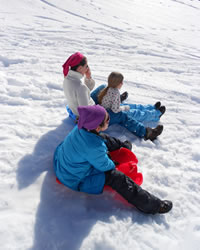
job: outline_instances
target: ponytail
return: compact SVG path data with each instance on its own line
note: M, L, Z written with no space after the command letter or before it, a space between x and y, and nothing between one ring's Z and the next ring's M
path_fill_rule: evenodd
M124 78L122 74L118 72L111 72L109 76L108 77L108 86L102 90L100 92L98 96L98 101L100 105L102 102L103 97L106 95L109 88L116 88L120 84L122 83Z
M100 105L102 102L103 97L106 95L109 88L108 85L107 87L101 90L98 96L98 101Z

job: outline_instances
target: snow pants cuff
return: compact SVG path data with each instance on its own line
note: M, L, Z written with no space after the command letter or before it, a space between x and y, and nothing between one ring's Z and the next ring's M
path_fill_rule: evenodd
M105 185L108 185L118 193L131 204L133 205L139 210L144 213L151 214L157 214L160 208L161 200L143 189L123 173L115 169L109 171L105 172Z

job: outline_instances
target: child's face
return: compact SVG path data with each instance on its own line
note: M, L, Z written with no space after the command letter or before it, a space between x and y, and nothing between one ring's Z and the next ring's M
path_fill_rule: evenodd
M79 66L77 70L77 71L83 75L85 75L85 73L86 73L88 69L88 64L86 60L86 64L83 66Z

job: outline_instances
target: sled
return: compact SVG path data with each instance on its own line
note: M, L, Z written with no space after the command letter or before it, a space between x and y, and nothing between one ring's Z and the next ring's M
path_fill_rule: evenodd
M67 104L66 109L68 113L70 118L72 118L75 122L77 118L77 117L68 106Z
M141 173L138 173L137 165L138 161L138 160L134 153L128 149L124 148L120 148L120 149L110 152L110 156L112 160L118 163L118 165L116 165L116 169L122 172L133 180L136 184L141 185L143 181L143 177Z
M139 173L138 170L137 166L138 160L134 153L128 149L124 148L121 148L119 149L109 153L112 160L118 163L118 165L116 165L116 169L119 171L123 172L126 176L130 177L136 184L141 185L143 181L143 177L142 173ZM104 191L108 191L112 194L112 198L119 201L125 205L128 206L132 207L132 205L126 201L123 197L110 187L108 186L104 186Z

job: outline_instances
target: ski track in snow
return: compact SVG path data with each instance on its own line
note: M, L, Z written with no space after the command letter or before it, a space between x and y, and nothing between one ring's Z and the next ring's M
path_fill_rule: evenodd
M200 160L200 89L199 85L200 73L200 1L196 0L135 1L129 0L121 1L89 0L66 1L26 0L1 0L0 13L0 125L1 129L0 142L0 226L1 248L5 250L41 250L68 249L123 250L128 249L145 250L166 249L199 250L200 228L199 210L200 172L199 164ZM175 206L169 214L160 216L143 215L131 207L114 198L114 194L106 192L98 197L74 192L56 183L52 167L52 159L55 148L73 128L74 124L67 116L62 85L62 65L69 55L80 50L87 56L97 86L105 82L109 73L115 70L122 72L125 77L123 89L129 92L127 103L154 103L160 99L168 110L159 123L164 124L164 132L155 143L141 140L131 134L127 130L116 125L109 128L108 133L123 140L130 139L133 144L133 151L139 159L138 166L144 177L143 187L163 199L171 199ZM157 124L146 124L153 127Z

